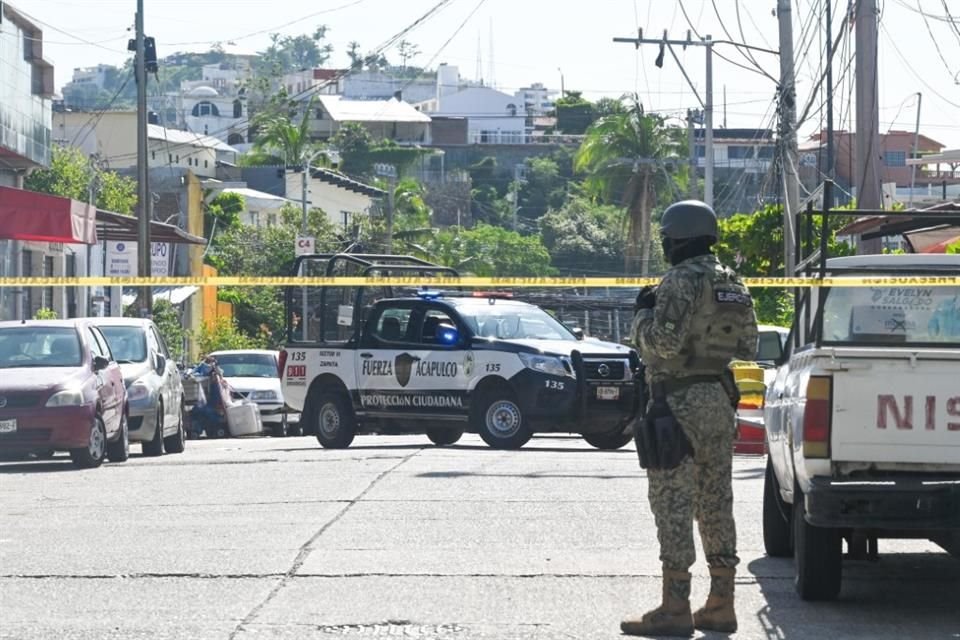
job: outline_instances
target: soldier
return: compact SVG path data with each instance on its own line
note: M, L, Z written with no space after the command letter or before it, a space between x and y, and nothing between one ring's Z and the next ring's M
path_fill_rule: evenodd
M624 634L692 636L694 628L731 633L737 628L733 597L735 568L738 563L732 505L732 452L735 427L736 388L728 365L734 359L754 359L757 347L757 323L751 296L736 274L721 264L710 248L719 240L715 211L701 201L685 201L672 204L662 216L661 233L664 253L672 266L657 288L648 287L639 292L632 334L646 367L646 380L655 397L659 388L666 412L671 413L688 454L674 468L648 468L649 499L656 523L663 573L662 605L639 618L624 619L620 625ZM691 615L689 570L695 561L693 521L696 517L711 576L711 592L704 607Z

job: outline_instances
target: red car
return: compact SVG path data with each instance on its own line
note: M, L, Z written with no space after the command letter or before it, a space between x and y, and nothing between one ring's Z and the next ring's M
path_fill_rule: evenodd
M103 335L90 319L0 322L0 454L23 454L68 450L75 465L82 468L98 467L106 458L115 463L128 459L129 447L125 388L120 368L113 358Z

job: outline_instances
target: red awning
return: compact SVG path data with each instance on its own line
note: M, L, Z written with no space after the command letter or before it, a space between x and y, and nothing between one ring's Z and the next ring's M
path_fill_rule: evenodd
M65 198L24 190L0 186L0 239L67 243L72 244L96 244L96 208L85 203Z

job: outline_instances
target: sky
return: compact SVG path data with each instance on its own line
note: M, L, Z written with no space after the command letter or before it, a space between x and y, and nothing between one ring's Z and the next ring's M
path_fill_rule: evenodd
M580 90L591 99L637 93L646 109L677 117L700 105L668 52L662 70L654 65L658 46L615 44L612 37L633 37L642 26L646 37L659 37L666 28L671 38L685 38L689 27L683 9L698 33L777 50L779 29L772 0L451 0L440 12L406 36L423 52L412 64L433 67L442 62L458 66L464 77L476 78L478 67L485 82L509 93L537 81L555 89ZM347 42L357 40L365 51L373 49L426 13L437 0L145 0L146 32L156 38L160 57L178 51L204 51L214 42L223 42L227 51L250 54L266 47L270 33L297 35L327 24L334 54L328 66L345 66ZM921 133L955 149L960 146L960 27L945 17L949 9L955 22L960 20L960 0L879 0L882 9L878 57L881 130L914 130L918 92L922 92ZM55 65L57 87L69 81L73 67L123 63L137 0L12 0L12 4L40 22L44 31L44 56ZM754 70L745 70L716 57L714 66L715 126L725 125L732 127L764 128L773 125L775 82L764 76L734 46L717 44L714 51ZM822 126L821 94L811 95L822 68L824 31L819 21L824 0L793 0L798 91L801 108L812 98L811 117L801 125L801 138ZM838 53L835 65L835 127L854 130L851 84L845 80L852 77L853 32ZM705 87L705 54L701 46L676 51L701 96ZM755 62L773 78L780 77L778 56L753 51ZM834 35L838 34L847 0L836 0ZM394 49L386 52L388 59L399 61Z

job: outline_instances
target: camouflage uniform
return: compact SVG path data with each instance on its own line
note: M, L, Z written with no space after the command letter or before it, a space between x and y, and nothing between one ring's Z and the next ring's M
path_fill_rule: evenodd
M720 376L734 359L754 359L757 345L757 323L749 293L736 275L712 255L703 255L686 260L668 271L657 289L655 309L640 309L634 319L633 338L646 365L647 383L664 382L668 385L667 402L695 451L693 456L671 470L648 470L650 504L655 517L664 569L686 573L695 561L692 521L696 517L708 564L713 568L734 568L737 564L735 526L732 511L732 449L736 426L734 412L728 394L719 382L695 382L684 386L682 379L691 376ZM689 599L689 582L672 581L675 598Z

